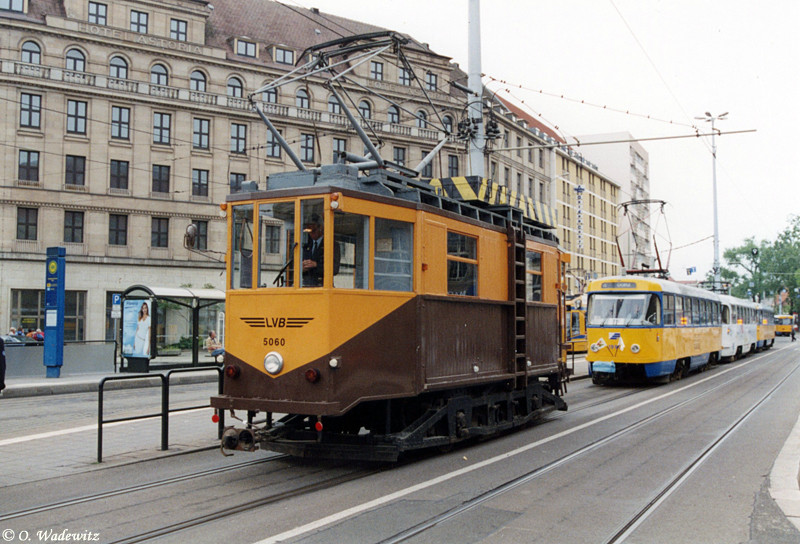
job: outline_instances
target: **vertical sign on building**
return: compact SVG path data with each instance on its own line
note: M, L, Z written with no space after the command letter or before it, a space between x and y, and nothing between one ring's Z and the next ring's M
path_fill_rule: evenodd
M63 364L64 329L65 293L65 247L60 247L47 247L46 268L45 315L44 363L46 369L46 378L60 378L60 371Z

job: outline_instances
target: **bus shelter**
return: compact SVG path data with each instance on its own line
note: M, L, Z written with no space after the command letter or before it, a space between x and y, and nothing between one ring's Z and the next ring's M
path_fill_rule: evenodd
M218 363L217 359L206 348L206 341L213 332L219 345L224 345L224 324L225 292L215 289L175 288L134 285L122 292L122 317L120 325L121 353L126 363L120 370L130 372L149 372L154 365L159 369L182 368Z

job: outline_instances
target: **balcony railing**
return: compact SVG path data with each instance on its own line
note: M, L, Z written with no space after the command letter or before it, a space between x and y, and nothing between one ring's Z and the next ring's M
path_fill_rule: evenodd
M118 92L134 94L144 94L170 100L194 102L200 104L223 107L243 111L251 110L250 99L190 90L174 87L67 70L9 60L0 60L0 74L12 73L20 76L51 80L79 86L102 87ZM279 104L262 102L262 106L266 114L275 117L293 118L308 121L326 123L344 127L349 124L347 118L343 115ZM369 126L373 131L436 141L439 137L439 130L399 125L377 120L362 121L362 125ZM387 82L370 82L371 86L382 88L390 87L404 90L408 93L415 94L414 88Z

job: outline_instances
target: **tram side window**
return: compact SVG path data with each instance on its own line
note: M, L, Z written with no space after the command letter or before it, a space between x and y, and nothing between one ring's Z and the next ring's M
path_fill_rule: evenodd
M404 291L412 291L413 271L413 224L381 218L375 218L374 289L379 290Z
M296 245L294 228L295 210L295 202L281 202L259 205L259 271L258 286L267 288L280 287L291 287L294 283L294 249Z
M542 301L542 253L535 251L526 251L526 301Z
M725 304L722 308L722 324L730 324L731 322L731 307L726 305Z
M671 294L663 294L663 304L664 308L663 315L663 321L665 326L674 325L675 323L675 296Z
M454 232L448 232L447 239L447 271L448 295L477 296L478 265L477 260L477 238Z
M716 302L713 302L713 324L718 325L720 325L720 303Z
M336 211L334 218L334 260L335 264L334 277L334 287L338 288L361 289L367 289L369 274L369 217L361 215Z
M684 298L681 296L675 296L675 323L679 325L685 325L686 323L684 320L685 316L683 304Z
M233 227L231 231L232 238L231 243L232 252L231 289L252 288L253 229L253 204L235 206L233 210Z

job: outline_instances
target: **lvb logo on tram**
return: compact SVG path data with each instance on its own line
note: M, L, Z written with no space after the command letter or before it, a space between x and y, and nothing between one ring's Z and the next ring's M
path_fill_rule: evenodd
M313 320L313 318L299 317L242 317L240 319L253 328L301 328Z

